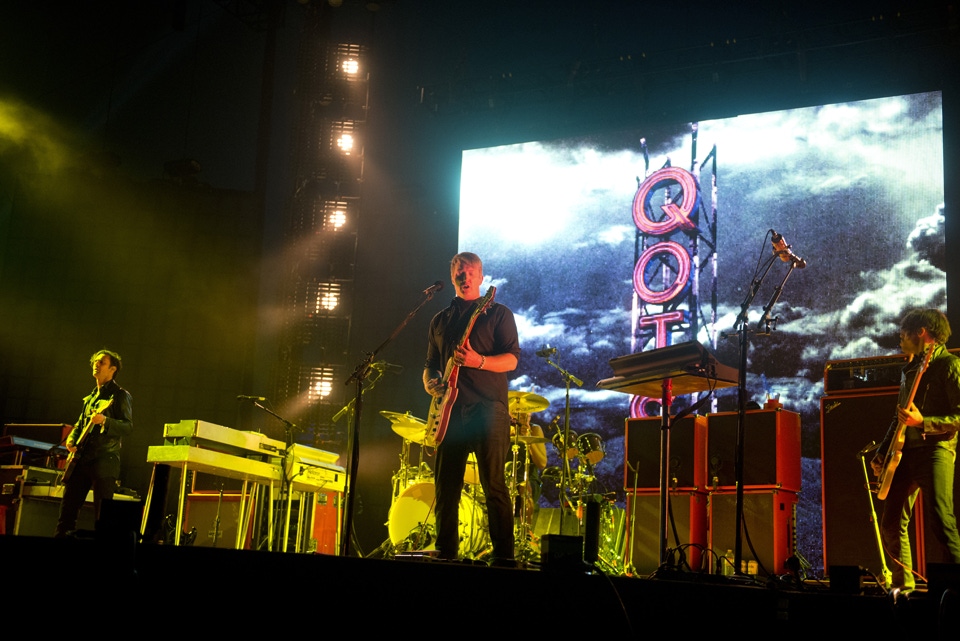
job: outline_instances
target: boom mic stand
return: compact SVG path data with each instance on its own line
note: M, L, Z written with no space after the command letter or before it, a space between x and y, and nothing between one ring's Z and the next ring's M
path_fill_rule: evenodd
M737 437L735 455L736 506L735 519L736 526L734 556L735 574L742 574L742 542L744 491L743 483L744 477L744 451L746 406L748 399L746 384L748 335L749 331L748 320L748 310L756 295L762 282L781 252L775 252L762 267L762 273L752 282L735 323L739 340ZM769 335L779 319L770 317L770 312L780 297L784 284L798 264L798 260L790 260L791 266L775 289L769 302L763 309L763 315L758 324L757 335Z
M405 318L393 331L390 336L360 362L345 384L356 383L356 390L354 399L332 418L335 422L346 412L352 413L353 419L352 431L348 427L348 463L347 482L345 490L345 514L341 537L340 556L348 556L350 549L350 534L352 530L353 505L352 494L355 486L360 452L359 431L362 408L362 397L364 390L364 382L375 368L373 361L377 354L396 338L413 317L417 314L424 304L433 298L434 294L442 288L442 283L437 283L423 291L423 299L409 312Z

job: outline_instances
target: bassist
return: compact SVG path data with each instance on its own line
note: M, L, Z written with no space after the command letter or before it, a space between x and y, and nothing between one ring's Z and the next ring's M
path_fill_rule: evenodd
M913 373L920 367L926 350L933 349L927 368L922 374L912 403L897 408L897 415L871 463L876 475L884 471L884 463L899 426L904 426L901 456L893 471L880 522L881 536L886 553L892 558L892 588L907 592L915 588L909 534L909 527L918 490L922 490L925 512L930 513L929 524L943 552L943 558L934 550L927 550L930 561L960 563L960 540L954 508L953 486L960 414L960 359L948 352L944 345L952 333L946 316L937 309L916 309L907 313L901 321L899 337L902 351L913 358L904 369L901 381L901 398L905 388L912 387Z
M507 373L516 368L520 352L518 335L514 315L505 305L493 304L476 318L473 326L464 340L465 331L480 296L479 288L483 280L482 260L474 253L460 253L451 260L451 278L457 294L449 307L435 315L430 323L427 354L423 376L424 389L433 397L442 397L447 388L443 374L449 361L457 368L456 382L457 392L444 438L438 447L435 472L436 496L437 549L440 559L458 559L459 545L458 517L464 476L469 453L476 453L480 482L485 495L493 554L492 565L515 565L513 546L513 509L504 476L506 457L510 447L509 432L510 426Z
M89 491L93 489L95 514L98 518L103 499L112 499L119 475L121 439L132 431L132 400L130 394L118 385L114 379L121 367L121 359L117 353L107 350L101 350L90 357L90 364L97 386L83 401L83 411L66 441L66 446L71 454L70 472L65 484L56 531L56 537L70 536L76 529L77 519Z

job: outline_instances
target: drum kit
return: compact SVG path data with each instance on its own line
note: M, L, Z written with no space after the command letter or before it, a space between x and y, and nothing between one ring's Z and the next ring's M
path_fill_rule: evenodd
M435 485L433 473L428 463L424 460L426 425L424 421L408 413L381 411L380 413L391 422L393 431L403 439L399 469L392 477L392 499L387 522L389 541L394 553L435 550L436 537L435 514ZM475 455L470 454L465 471L464 485L459 508L460 553L463 558L478 559L489 552L489 537L486 525L486 510L480 485ZM420 445L417 464L411 464L411 445Z
M539 541L534 532L534 513L541 482L556 482L562 497L573 497L578 501L589 493L595 477L593 471L606 455L600 434L590 433L580 435L560 429L550 438L539 427L530 425L530 415L546 410L550 403L546 398L530 392L510 391L509 408L511 419L511 451L505 470L506 482L515 506L514 516L515 554L518 561L539 562ZM400 457L400 467L392 476L392 498L387 524L389 539L384 543L392 554L417 553L435 550L436 537L435 514L435 484L433 471L424 459L426 422L408 413L381 411L381 415L390 421L393 430L403 441ZM480 482L475 455L471 454L466 467L459 511L460 554L463 559L480 560L487 558L492 552L487 525L486 503ZM546 464L546 446L549 442L553 444L563 467L548 467L538 476L539 467ZM417 461L411 461L412 445L419 445ZM569 472L574 461L576 472ZM539 456L531 457L532 452L539 452ZM550 425L556 429L558 420Z

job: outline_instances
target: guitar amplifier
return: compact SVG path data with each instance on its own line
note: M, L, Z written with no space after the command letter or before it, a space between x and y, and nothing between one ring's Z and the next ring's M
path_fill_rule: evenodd
M908 361L904 353L886 356L827 361L824 371L824 394L833 396L845 394L861 394L865 392L876 393L887 391L895 391L899 389L902 368ZM948 349L951 354L960 355L960 348Z

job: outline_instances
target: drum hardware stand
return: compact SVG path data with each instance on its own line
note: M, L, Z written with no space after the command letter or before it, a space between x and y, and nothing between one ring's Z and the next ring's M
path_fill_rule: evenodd
M870 513L879 554L881 565L883 583L882 587L887 590L892 584L892 573L886 562L886 556L883 545L873 498L873 494L877 492L877 488L873 488L875 484L871 483L866 460L866 456L878 449L879 445L872 441L857 454L862 466L870 509Z
M348 426L347 448L349 453L347 460L346 486L344 491L345 503L340 550L340 556L349 556L351 535L353 522L353 490L355 486L360 455L359 429L362 412L362 397L365 390L365 383L375 369L373 361L378 353L394 340L408 323L429 300L443 287L439 281L434 285L424 290L422 300L414 307L394 330L389 337L372 352L367 353L365 358L359 363L345 384L355 383L355 398L332 418L335 423L345 413L349 412L352 416L352 426ZM384 372L381 368L378 376L368 383L367 388L371 388Z
M515 556L519 561L525 561L538 560L539 553L532 544L534 534L530 520L532 516L527 506L528 493L531 493L529 468L532 464L528 451L529 444L525 444L524 451L524 472L522 482L517 480L517 459L520 445L519 424L516 428L517 433L513 439L510 484L510 493L512 502L515 507L515 518L514 533L516 549ZM515 506L519 506L518 511Z

